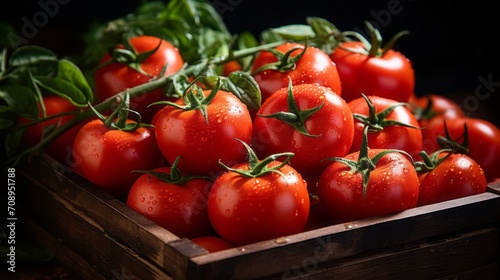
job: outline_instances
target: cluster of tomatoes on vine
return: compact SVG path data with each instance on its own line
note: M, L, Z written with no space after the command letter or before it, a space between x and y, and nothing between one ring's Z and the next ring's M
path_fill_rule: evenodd
M236 59L223 65L222 75L239 75L244 71L251 74L261 93L261 106L252 109L240 98L231 92L222 89L222 80L212 81L209 89L203 78L194 78L181 96L167 96L159 89L121 101L118 109L106 116L98 113L96 118L67 132L50 145L46 152L63 162L68 153L60 148L70 145L76 171L96 185L124 200L130 207L181 237L192 238L200 243L209 239L227 247L246 244L293 234L324 225L395 213L418 206L485 192L487 182L495 180L500 162L500 130L486 120L467 117L457 104L446 97L434 94L418 97L413 92L415 80L411 61L399 52L381 45L381 41L352 40L341 43L329 53L313 46L296 42L287 42L256 54L249 69L243 69ZM184 61L176 48L168 42L151 36L139 36L129 40L134 54L118 49L117 58L107 54L95 74L95 88L98 100L104 100L135 86L147 83L154 77L171 75L183 69ZM46 114L72 110L71 104L52 97L45 97ZM141 124L129 116L138 112L145 124Z

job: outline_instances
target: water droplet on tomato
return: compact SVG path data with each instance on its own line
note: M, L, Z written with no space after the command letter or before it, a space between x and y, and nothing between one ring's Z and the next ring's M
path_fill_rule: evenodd
M202 136L201 139L202 142L206 142L208 140L206 136Z
M170 203L174 202L174 198L173 197L169 197L168 200Z
M226 209L225 212L225 214L229 215L231 211L230 209Z
M152 200L152 205L156 205L157 203L157 201L155 199L153 202Z
M148 207L148 211L151 212L153 211L153 207Z
M146 198L145 197L141 197L140 200L140 202L144 202Z

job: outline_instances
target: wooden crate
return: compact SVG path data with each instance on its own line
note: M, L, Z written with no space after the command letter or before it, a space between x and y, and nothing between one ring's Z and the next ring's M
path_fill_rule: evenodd
M397 214L338 224L285 237L230 249L214 253L210 253L188 239L178 237L135 212L122 202L97 188L69 169L46 156L40 156L18 170L18 175L24 179L22 184L25 213L22 221L42 245L53 251L57 259L84 279L313 279L500 279L500 184L489 184L487 193L411 209Z

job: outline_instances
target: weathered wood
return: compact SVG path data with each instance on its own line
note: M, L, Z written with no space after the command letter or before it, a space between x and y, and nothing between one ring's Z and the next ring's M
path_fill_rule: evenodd
M111 279L114 274L124 271L129 275L138 277L140 279L146 278L151 279L172 279L161 266L157 266L130 248L122 244L106 232L103 226L78 209L74 208L72 204L57 194L32 180L29 184L25 184L26 189L23 194L30 202L30 210L29 216L41 227L50 234L64 246L70 248L88 262L96 266L96 271L101 274ZM107 220L106 224L114 223L114 220Z

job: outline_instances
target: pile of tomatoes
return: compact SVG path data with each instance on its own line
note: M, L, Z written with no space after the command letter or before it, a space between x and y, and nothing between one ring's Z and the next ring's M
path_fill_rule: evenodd
M495 180L500 164L500 130L486 120L469 117L451 99L435 94L417 97L413 91L415 80L411 61L400 52L375 46L371 49L356 40L341 44L329 53L315 47L295 42L286 42L270 50L260 52L254 57L250 70L242 69L237 61L226 62L224 75L249 70L262 92L262 103L258 109L249 108L234 94L216 87L204 88L196 78L181 97L165 97L160 89L128 100L126 110L99 115L65 134L67 143L54 142L58 147L72 147L47 152L63 163L68 163L67 149L71 151L71 165L75 171L99 187L122 199L132 208L180 237L191 238L212 251L275 238L330 224L395 213L418 206L485 192L488 182ZM169 42L150 36L137 36L129 42L139 52L151 52L147 56L128 64L105 56L94 76L97 99L103 100L162 75L168 76L182 69L184 61L177 49ZM67 106L57 105L46 99L47 114L70 110ZM139 112L145 125L137 125L137 119L123 112Z

